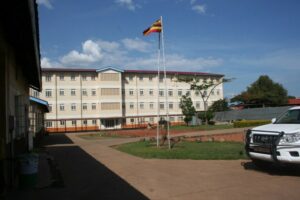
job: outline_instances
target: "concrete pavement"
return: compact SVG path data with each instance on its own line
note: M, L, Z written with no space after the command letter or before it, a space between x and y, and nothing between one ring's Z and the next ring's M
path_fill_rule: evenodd
M51 135L47 138L46 149L55 159L59 167L64 183L64 187L51 187L39 190L33 190L27 194L28 199L143 199L155 199L159 200L166 199L230 199L234 200L247 199L287 199L291 200L300 198L300 182L299 171L277 170L262 171L255 168L250 161L238 160L228 161L174 160L144 159L132 156L118 151L109 146L140 140L137 138L111 138L95 140L87 140L77 137L77 132L65 135ZM59 143L59 139L64 141ZM249 169L247 171L244 166Z

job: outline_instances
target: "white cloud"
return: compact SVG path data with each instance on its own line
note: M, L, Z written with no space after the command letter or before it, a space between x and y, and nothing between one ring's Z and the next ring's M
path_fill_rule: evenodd
M132 11L134 11L137 7L137 5L132 1L134 0L116 0L115 2L121 6L123 6Z
M200 14L205 14L206 12L206 5L202 4L204 5L199 5L201 4L197 5L192 5L192 10L193 10Z
M192 5L196 3L196 0L191 0L190 2Z
M191 71L197 71L212 67L216 67L219 66L223 64L223 60L218 58L211 58L213 57L204 58L200 57L192 59L190 58L186 58L185 56L176 54L168 54L170 55L166 55L166 66L167 70ZM147 58L138 58L134 59L125 66L127 66L133 68L156 69L157 65L157 55L153 54L151 57Z
M149 53L154 51L147 50L153 48L149 48L150 44L141 40L137 38L134 39L126 38L118 42L113 42L101 40L96 41L88 40L83 43L81 52L73 50L61 57L60 61L64 66L80 67L84 67L91 68L89 67L110 66L114 66L122 68L128 68L135 69L133 68L144 69L156 69L157 65L157 53ZM204 58L200 57L194 58L188 58L182 55L176 54L167 54L166 57L166 66L168 70L195 71L203 70L211 67L215 67L219 66L223 64L223 59L208 57ZM140 52L137 56L134 51L130 51L133 50ZM45 60L45 64L46 66L48 60Z
M79 52L75 50L73 50L66 55L61 58L61 62L65 64L74 64L89 63L93 63L99 61L103 58L103 55L101 51L100 45L95 42L91 40L86 40L82 45L82 53Z
M48 9L52 9L53 7L50 1L51 0L37 0L37 4L42 5L48 8Z
M56 68L63 67L63 65L61 63L57 62L52 62L49 58L45 57L41 58L41 67L44 68Z
M138 38L133 39L127 38L126 38L122 40L122 42L126 49L130 50L134 50L142 52L148 52L150 47L152 46L148 43Z

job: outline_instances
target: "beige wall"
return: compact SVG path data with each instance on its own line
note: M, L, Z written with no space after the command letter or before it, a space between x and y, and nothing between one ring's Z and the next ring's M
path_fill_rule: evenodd
M133 123L130 117L145 116L144 121L152 121L156 122L157 108L157 94L158 96L157 83L159 82L159 88L163 91L164 95L159 97L159 101L164 104L164 109L160 109L160 114L165 115L167 112L165 84L158 81L157 74L147 74L125 73L113 70L105 70L97 72L76 72L44 71L42 76L43 90L39 96L39 98L46 100L52 108L52 111L46 115L46 119L60 119L103 118L114 118L129 117L126 120L127 123ZM183 119L177 115L182 115L179 105L181 96L177 93L180 91L184 94L189 91L195 107L197 111L204 110L204 106L203 101L200 95L196 95L194 91L190 91L190 86L186 83L177 81L176 77L168 74L167 79L168 94L171 90L173 95L168 95L168 102L174 106L169 109L169 114L174 116L173 121L180 121ZM223 98L223 87L221 83L214 90L208 101L209 105L215 101ZM51 90L52 94L51 97L46 97L46 91ZM101 125L100 120L96 120L96 125ZM65 126L65 124L61 125L58 121L57 127ZM59 110L63 104L65 110ZM71 96L72 89L76 94ZM72 105L77 107L72 111ZM78 120L77 125L82 124ZM86 95L82 92L86 90ZM70 79L74 76L75 80ZM69 120L66 124L71 123ZM94 90L96 94L92 94ZM152 90L152 94L148 93ZM213 77L214 80L218 77ZM204 77L209 81L211 80Z

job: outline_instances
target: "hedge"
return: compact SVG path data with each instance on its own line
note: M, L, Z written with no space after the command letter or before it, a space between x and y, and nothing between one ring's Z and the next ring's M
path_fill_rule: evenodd
M233 124L235 128L247 127L251 127L256 126L263 125L271 123L271 120L244 120L240 121L235 121Z

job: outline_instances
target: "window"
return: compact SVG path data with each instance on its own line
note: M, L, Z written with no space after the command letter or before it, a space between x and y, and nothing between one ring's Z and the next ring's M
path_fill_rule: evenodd
M64 89L60 89L59 92L60 96L64 96Z
M199 96L199 91L195 91L195 95L198 96Z
M178 90L178 96L182 96L182 90Z
M101 81L119 81L119 77L120 77L118 73L101 73L100 77L101 79Z
M114 103L101 103L101 109L104 110L120 110L120 103L116 103L118 102Z
M87 120L83 120L83 125L87 125Z
M47 128L52 127L52 122L50 121L46 121L46 126Z
M35 90L32 91L34 92L32 92L34 97L40 98L39 97L39 92Z
M65 125L65 121L64 120L60 120L60 124L61 126Z
M215 93L213 89L211 92L211 95L214 95Z
M72 126L76 126L76 120L72 120L71 124L72 122Z
M96 79L95 75L92 75L91 78L92 81L95 81L95 77Z
M64 81L64 75L62 73L59 77L60 81Z
M48 97L52 97L52 90L50 89L46 89L45 92L45 96Z
M176 121L175 120L175 118L173 117L169 117L169 121L172 122Z
M92 120L92 124L95 125L97 124L97 120L93 119L95 120Z
M160 76L159 78L159 82L161 82L161 84L164 80L163 76Z
M92 96L96 96L96 89L92 89Z
M60 111L64 111L64 104L60 104L60 105L59 108L60 106Z
M153 89L150 89L149 91L149 95L152 96L153 96Z
M82 105L82 109L85 110L87 110L87 103L83 103Z
M45 79L47 83L48 82L51 82L51 75L46 75Z
M196 102L196 109L200 109L200 102Z
M133 76L129 76L129 81L133 81Z
M74 111L76 110L76 105L77 104L73 103L71 105L71 110Z
M49 104L49 112L52 112L52 104Z
M173 90L169 90L168 93L169 96L173 96Z
M152 76L149 76L149 80L150 82L154 79L153 78Z
M162 109L163 111L164 107L164 103L160 103L160 109Z
M206 90L203 92L203 96L207 96L207 92Z
M134 91L132 90L133 89L129 90L129 95L132 96L134 95Z
M71 89L71 96L75 96L76 94L76 90L75 89Z
M96 103L92 103L92 110L96 110Z
M183 116L179 116L178 119L178 121L182 122L183 120Z
M131 118L130 121L132 123L134 123L134 118Z
M141 81L143 81L143 76L140 76L139 79Z
M142 101L140 104L140 109L144 109L144 103Z
M87 90L86 89L82 89L82 94L83 96L87 96Z
M120 88L119 90L119 88L101 88L101 95L104 96L114 96L119 95Z
M140 96L143 96L144 94L144 90L142 89L140 89Z
M217 95L220 95L220 90L218 90L216 91Z
M169 102L169 109L173 109L173 103L171 102Z
M154 118L152 117L151 117L148 119L150 120L148 121L153 123L154 122Z
M159 96L164 96L164 91L163 90L159 90Z
M131 102L129 106L131 110L132 109L134 108L134 103Z
M152 109L154 108L154 103L152 102L149 103L149 108Z
M75 81L75 75L73 73L71 76L71 81Z
M86 75L82 75L82 80L84 81L88 80L87 79Z
M190 91L188 91L190 90L186 91L186 96L190 96Z

